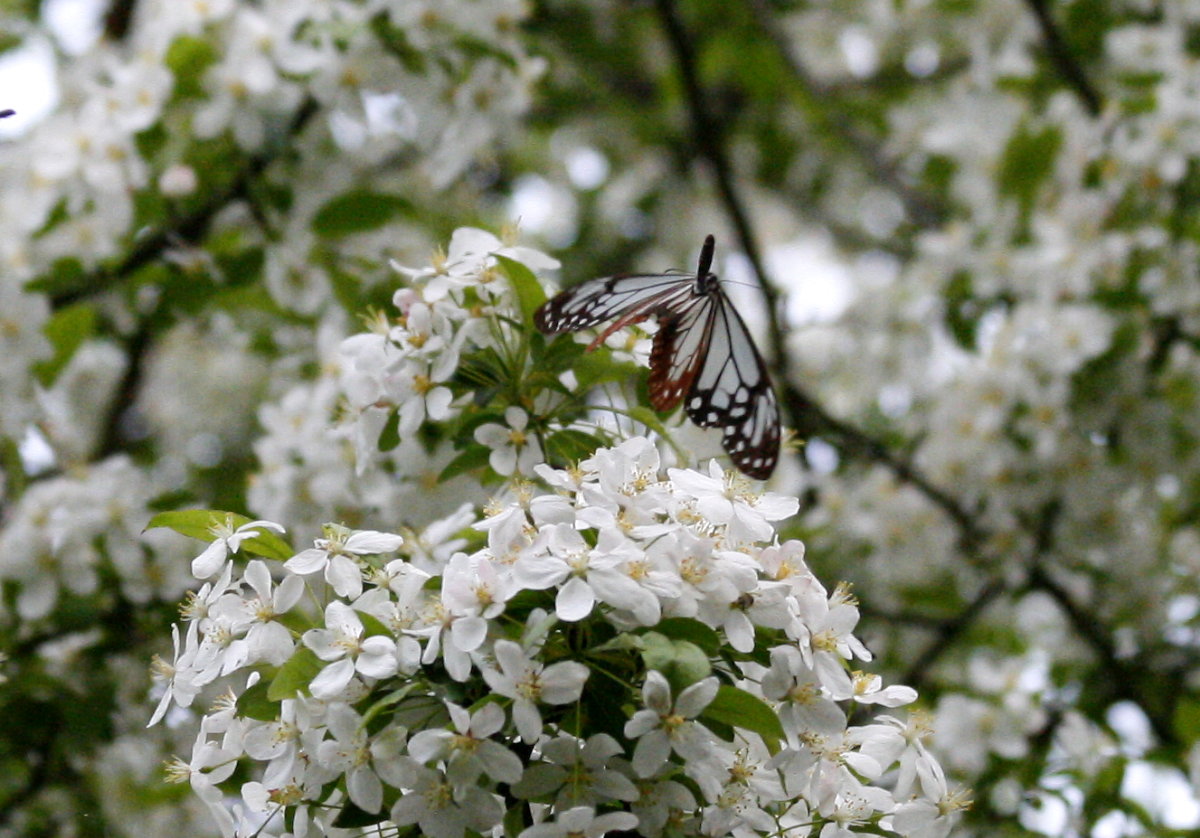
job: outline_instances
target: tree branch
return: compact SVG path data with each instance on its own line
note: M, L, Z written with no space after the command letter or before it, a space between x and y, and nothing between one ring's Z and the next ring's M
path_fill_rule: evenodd
M1102 99L1068 46L1061 32L1050 13L1047 0L1026 0L1038 23L1049 59L1058 72L1079 98L1090 115L1094 117L1099 116L1102 109Z
M725 151L721 124L712 116L697 74L695 59L696 51L678 15L673 0L656 0L656 5L680 72L698 154L712 169L721 199L737 236L740 248L746 256L767 300L769 341L783 380L784 403L795 427L802 431L826 432L836 437L846 449L887 466L902 482L913 485L956 522L969 546L978 543L981 535L972 515L949 494L935 486L908 462L898 457L881 442L829 414L816 400L791 382L789 354L786 348L780 312L781 297L769 279L746 206L736 185L733 168Z
M53 295L50 300L53 307L60 308L96 295L141 268L161 258L164 252L181 244L199 243L205 238L213 221L220 211L234 201L247 197L254 182L280 156L280 152L291 147L282 142L271 151L251 157L225 188L171 226L166 226L137 239L124 259L117 263L89 273L73 288ZM297 111L287 132L289 137L301 132L318 110L316 102L308 99Z

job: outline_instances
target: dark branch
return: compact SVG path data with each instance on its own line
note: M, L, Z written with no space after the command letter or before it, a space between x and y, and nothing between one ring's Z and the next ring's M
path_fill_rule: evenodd
M1104 671L1108 673L1107 686L1114 700L1123 699L1136 703L1146 715L1157 738L1165 745L1176 749L1181 744L1174 728L1174 702L1179 693L1180 673L1155 669L1150 675L1154 682L1148 686L1139 675L1139 670L1121 659L1107 628L1076 602L1068 591L1039 563L1031 570L1029 582L1030 588L1047 593L1060 608L1075 631L1092 649Z
M825 432L833 436L854 453L884 464L901 480L915 486L959 525L967 542L973 544L979 541L978 529L970 513L949 495L932 484L909 463L897 457L881 442L833 417L814 399L791 383L789 354L786 349L780 312L780 295L769 279L746 206L736 185L733 168L724 149L722 126L712 115L698 77L695 60L696 52L671 0L657 0L656 5L680 72L698 153L710 165L716 180L719 194L734 227L739 243L767 299L769 340L784 383L784 402L794 426L803 431Z
M232 202L248 197L256 181L290 144L282 141L270 151L251 157L225 188L221 190L194 211L183 217L173 225L156 230L139 238L122 261L87 275L71 290L54 295L51 301L54 307L59 308L93 296L145 266L158 260L169 248L202 242L217 215ZM310 99L295 114L287 136L291 137L302 131L317 111L317 104Z
M137 4L136 0L112 0L104 17L104 33L107 38L116 42L124 41L131 27Z
M928 679L929 672L937 661L975 622L992 602L1009 589L1002 579L996 578L988 582L965 607L961 612L951 619L944 621L937 629L935 638L916 658L910 665L901 682L919 689Z
M1081 100L1089 114L1094 117L1099 116L1102 108L1102 99L1071 51L1050 13L1047 0L1025 0L1038 22L1049 59L1057 71Z

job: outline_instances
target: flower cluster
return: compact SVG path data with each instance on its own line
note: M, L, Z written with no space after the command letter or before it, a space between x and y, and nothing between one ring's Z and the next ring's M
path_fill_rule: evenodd
M400 535L330 526L314 546L278 563L256 558L235 568L234 552L287 555L271 522L217 523L215 539L193 566L206 583L189 603L174 662L159 665L167 684L155 721L219 681L235 691L202 718L193 756L173 769L214 808L226 834L276 834L285 821L294 835L366 823L414 824L436 838L518 831L526 838L633 828L644 834L842 836L861 831L927 835L945 834L960 802L947 788L940 767L922 746L922 725L885 715L851 725L853 707L908 705L916 692L851 669L871 656L853 633L859 612L845 589L827 591L805 565L802 542L773 543L773 522L796 513L797 499L756 492L736 473L671 469L664 480L655 444L638 436L595 454L572 470L535 469L550 492L519 482L491 504L452 554L419 554ZM255 780L242 784L239 805L226 811L223 786L239 760L257 764Z

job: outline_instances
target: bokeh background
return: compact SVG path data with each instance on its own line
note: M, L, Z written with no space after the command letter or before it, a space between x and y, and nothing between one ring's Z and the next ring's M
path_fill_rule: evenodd
M329 434L339 415L338 344L371 308L384 309L401 279L388 262L420 267L462 225L510 231L561 260L564 284L620 271L690 268L705 233L717 236L719 271L771 360L792 440L770 488L803 499L788 533L802 536L822 580L852 582L878 673L918 688L939 759L975 799L961 834L1082 836L1187 835L1200 827L1200 684L1197 680L1200 552L1200 3L1189 0L784 0L617 2L556 0L8 0L0 5L0 105L17 113L0 121L0 624L0 835L211 835L212 825L187 788L162 783L161 762L195 736L183 715L144 730L158 697L149 662L163 654L197 544L144 525L158 511L196 505L282 521L303 541L327 521L395 527L419 525L482 489L436 483L444 462L414 458L409 471L357 475L350 442Z

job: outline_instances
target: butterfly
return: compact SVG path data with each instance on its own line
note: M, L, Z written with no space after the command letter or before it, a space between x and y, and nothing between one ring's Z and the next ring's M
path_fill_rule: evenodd
M612 321L587 348L591 351L617 330L655 316L660 326L654 337L650 359L649 393L652 407L667 412L683 401L688 416L698 426L723 428L722 445L738 469L752 478L765 479L771 475L778 460L781 434L777 399L764 363L744 323L721 288L717 276L710 271L715 244L712 234L704 240L696 273L635 274L593 279L560 293L542 305L534 314L535 326L546 335L575 331Z

